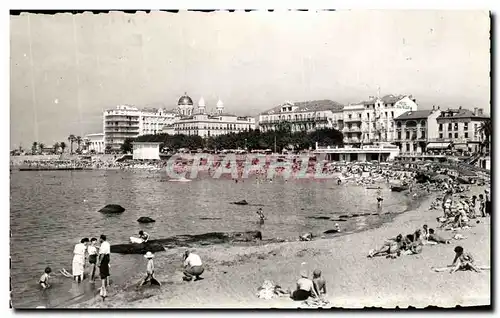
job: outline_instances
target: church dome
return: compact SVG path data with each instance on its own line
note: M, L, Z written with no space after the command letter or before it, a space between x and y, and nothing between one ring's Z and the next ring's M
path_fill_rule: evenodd
M193 102L191 98L186 93L182 96L181 96L178 102L178 105L188 105L192 106L193 104Z

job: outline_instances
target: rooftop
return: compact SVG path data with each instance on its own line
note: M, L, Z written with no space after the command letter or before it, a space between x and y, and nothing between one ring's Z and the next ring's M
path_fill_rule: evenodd
M417 119L424 119L428 117L433 111L431 110L419 110L415 111L408 111L394 119L396 120L400 120Z
M298 102L292 103L288 103L281 105L275 107L265 112L261 113L261 115L268 115L273 114L280 113L281 108L285 106L289 106L298 107L294 112L303 112L320 111L327 110L340 111L343 109L343 105L337 102L330 100L314 100L312 101Z
M484 114L476 114L472 111L468 109L461 109L463 108L455 109L450 109L450 108L446 110L442 110L442 112L438 119L445 118L472 118L485 119L490 117ZM445 114L450 114L448 113L452 113L452 116L445 116Z
M381 98L380 99L386 104L393 104L404 98L405 97L409 95L398 95L388 94L390 95L386 95ZM378 99L373 97L366 101L363 101L358 104L362 104L367 105L373 104L377 101L377 100ZM411 94L409 97L412 98Z

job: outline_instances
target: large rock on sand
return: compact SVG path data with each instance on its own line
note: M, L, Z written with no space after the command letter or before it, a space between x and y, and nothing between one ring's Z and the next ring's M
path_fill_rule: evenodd
M142 223L151 223L155 222L155 220L149 217L140 217L137 221L137 222Z
M117 214L122 213L126 210L122 206L114 204L109 204L99 210L99 212L104 213L113 214Z
M163 251L167 248L190 247L239 242L250 242L260 240L262 240L262 233L259 231L249 231L245 232L214 232L195 235L179 235L163 239L151 240L145 243L139 244L130 243L126 244L111 245L111 253L130 254L143 254L149 251L154 252Z

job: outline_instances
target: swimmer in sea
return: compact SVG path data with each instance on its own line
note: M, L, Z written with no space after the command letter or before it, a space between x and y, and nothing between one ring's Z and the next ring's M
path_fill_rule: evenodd
M44 289L46 289L50 287L49 281L51 270L51 268L50 267L46 267L44 273L40 278L39 282L40 286Z
M265 217L265 215L263 213L262 208L259 208L257 212L255 213L257 213L259 217L260 223L264 223Z

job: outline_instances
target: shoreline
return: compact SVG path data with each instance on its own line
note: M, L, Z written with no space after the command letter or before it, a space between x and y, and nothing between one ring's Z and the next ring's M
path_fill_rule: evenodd
M181 259L177 252L169 251L158 253L155 261L158 272L155 276L163 283L161 290L145 286L140 292L130 282L136 282L144 275L136 274L125 285L111 286L110 297L104 302L98 297L70 306L70 308L145 308L292 308L303 307L300 302L295 302L285 297L271 300L258 299L255 294L265 279L269 279L285 288L292 288L305 261L310 272L316 268L322 269L329 291L327 298L332 307L358 308L365 306L399 307L424 306L486 305L491 303L489 292L489 272L476 274L481 280L479 298L470 299L476 292L471 293L456 283L462 295L450 300L450 292L444 292L441 286L435 291L439 297L422 289L422 293L408 298L406 294L407 286L414 290L416 282L423 278L422 285L431 284L437 279L450 279L458 283L457 277L465 275L472 276L476 273L457 273L451 276L447 273L434 273L429 269L433 266L444 266L452 262L454 244L466 247L477 242L473 237L463 241L453 241L451 245L425 246L422 254L402 257L394 260L382 258L368 259L366 255L370 249L380 245L386 238L395 236L400 233L407 234L426 223L435 228L435 218L439 211L427 211L430 202L441 193L432 193L414 201L420 201L408 211L397 214L392 220L378 227L348 234L305 242L296 241L247 246L236 246L218 245L194 248L206 265L205 280L188 283L182 281ZM469 238L469 232L476 231L489 242L489 219L465 233ZM383 301L373 296L366 298L366 293L378 294L379 288L384 288L384 295L393 295L395 289L402 294ZM483 251L477 257L480 264L489 264L489 254L486 258ZM385 280L387 276L400 280L397 286ZM334 285L340 276L347 285ZM416 278L406 271L408 267L418 273ZM377 282L378 288L366 282ZM188 305L195 298L196 306ZM177 267L173 270L161 270L169 267ZM449 232L443 232L442 236L450 236ZM214 305L213 294L218 299ZM382 276L376 274L382 271Z

